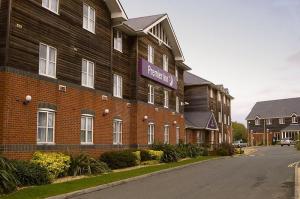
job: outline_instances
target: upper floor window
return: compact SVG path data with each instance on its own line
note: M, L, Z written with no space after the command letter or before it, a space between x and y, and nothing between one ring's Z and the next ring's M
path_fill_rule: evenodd
M164 144L169 144L169 125L165 125L164 128Z
M93 116L89 115L82 115L81 118L81 131L80 136L81 144L93 144Z
M123 98L121 97L123 97L122 90L123 85L122 87L123 82L122 81L122 77L118 75L114 74L114 80L113 93L115 97Z
M210 98L213 98L214 96L213 89L211 87L210 92Z
M179 67L175 66L175 75L177 82L179 78L178 72L178 68Z
M40 109L38 112L38 121L37 130L38 128L37 137L37 143L40 144L53 144L54 142L54 138L55 120L55 113L53 110L47 109Z
M230 99L227 100L227 105L230 106Z
M56 48L50 46L42 43L40 43L39 52L39 74L42 75L54 78L56 78L56 66L57 56L57 52Z
M226 105L226 96L224 94L223 99L223 104Z
M260 119L258 118L255 119L255 124L256 126L260 125Z
M163 55L163 71L164 69L167 73L168 71L168 66L169 60L167 55Z
M228 114L228 122L227 120L228 125L232 125L231 124L230 116Z
M268 125L272 125L272 119L267 119L266 124Z
M217 95L218 101L221 101L221 93L218 91Z
M180 103L179 98L180 97L176 96L176 112L179 113L180 111Z
M42 7L43 7L57 14L58 14L59 4L59 0L42 0Z
M152 63L153 65L154 63L154 48L150 45L148 45L148 62Z
M220 112L218 112L218 122L221 123L222 123L222 113Z
M224 123L226 126L227 122L227 117L225 113L223 119L224 117Z
M154 104L155 94L154 96L155 89L154 91L154 86L149 84L148 87L148 91L149 89L148 94L148 103L150 104Z
M169 107L169 91L165 90L164 91L164 107L167 108Z
M298 123L297 118L296 114L295 116L294 114L292 117L292 122L293 124Z
M95 9L90 6L86 4L83 4L83 28L93 33L95 33Z
M113 122L113 144L116 145L121 145L122 143L122 120L116 119Z
M118 31L116 31L114 38L114 49L119 51L122 52L122 32Z
M285 118L279 118L279 124L285 124Z
M82 62L82 86L88 87L90 88L94 88L94 63L90 61L83 59Z
M149 123L148 126L148 142L149 146L150 144L154 144L154 137L155 127L154 123Z

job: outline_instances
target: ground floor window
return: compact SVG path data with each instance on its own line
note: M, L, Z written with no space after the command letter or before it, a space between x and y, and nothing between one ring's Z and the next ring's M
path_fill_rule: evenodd
M122 120L116 119L115 119L113 123L113 144L116 145L121 145L122 143Z
M198 131L197 134L197 144L203 144L205 141L205 133L200 131Z
M176 127L176 144L179 144L180 140L180 127Z
M54 138L55 120L55 113L53 110L47 109L40 109L38 112L38 128L37 143L40 144L53 144L54 142Z
M164 144L169 144L169 125L165 125L164 128Z
M219 133L219 144L223 143L222 142L222 133Z
M154 144L154 135L155 127L154 123L149 123L148 126L148 142L149 146L150 144Z
M81 118L81 137L80 135L81 140L81 144L93 144L93 116L89 115L82 115Z

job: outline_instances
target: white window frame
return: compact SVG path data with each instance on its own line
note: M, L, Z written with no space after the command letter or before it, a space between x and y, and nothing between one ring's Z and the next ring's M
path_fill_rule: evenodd
M148 126L148 131L147 135L148 139L148 145L154 144L155 127L155 124L153 123L149 123Z
M114 49L120 52L123 52L123 42L122 37L123 39L123 33L121 31L117 30L116 29L116 33L114 37Z
M266 122L267 125L272 125L272 119L267 119Z
M180 142L180 127L176 127L176 144L179 144Z
M227 122L229 127L231 124L231 122L229 114L228 116L228 121Z
M84 29L94 34L95 34L96 24L96 12L95 8L94 8L91 6L85 3L83 3L83 29ZM85 16L84 13L84 9L85 5L87 8L88 16ZM86 24L84 19L86 18L87 20L87 24ZM93 16L94 20L92 18Z
M113 124L113 145L122 145L123 125L123 121L119 119L114 119Z
M214 89L210 88L210 98L213 98L214 96L213 90Z
M153 46L149 45L148 46L148 62L152 64L154 64L154 60L155 58L154 53L155 51Z
M175 75L177 82L179 78L178 73L178 68L179 67L175 66Z
M178 114L180 111L180 103L179 98L180 97L176 96L176 110L175 110Z
M279 118L279 124L285 124L285 118Z
M221 102L221 94L218 90L217 97L219 102Z
M80 141L81 145L93 145L93 143L94 137L93 139L94 133L94 116L92 115L86 114L82 114L80 118L85 120L85 129L80 128ZM88 128L88 124L87 120L90 119L91 119L91 135L92 141L90 142L87 141L88 139L88 134L89 130ZM85 136L85 140L86 140L84 143L81 139L81 132L84 131ZM82 124L81 125L82 127Z
M169 108L169 91L168 90L164 90L164 108Z
M114 82L113 87L113 93L114 97L123 98L123 81L122 76L115 74L114 75L114 79L113 77Z
M227 117L225 113L223 117L224 121L225 126L227 123Z
M42 43L40 43L39 46L39 75L46 76L52 78L56 78L56 74L57 60L57 49L49 45ZM46 47L46 58L41 57L41 50L42 46ZM50 50L53 50L55 54L54 58L56 59L54 61L50 61ZM54 70L53 68L54 74L55 75L52 75L49 73L50 65L53 64L54 64ZM41 62L45 62L45 73L43 73L41 69L42 66Z
M168 125L164 125L164 144L170 144L170 126Z
M298 123L297 119L297 115L292 115L292 122L293 124L297 124Z
M148 103L150 104L154 104L155 102L155 87L153 85L149 84L148 87Z
M223 104L226 105L226 97L227 96L223 95Z
M94 88L95 71L95 66L94 62L84 59L82 59L82 77L81 75L82 82L82 86L90 88ZM86 66L87 71L83 71L84 65L84 63L85 61L87 65ZM85 74L86 76L86 83L83 82L84 76ZM92 85L89 85L90 79L91 77L92 79L91 78ZM92 72L91 74L90 67L91 65L92 67Z
M221 112L218 112L218 122L221 123L222 123L222 116Z
M260 124L260 120L261 119L257 118L255 120L255 126L259 126Z
M37 115L37 144L54 144L55 142L55 111L51 109L39 109ZM39 141L38 139L39 135L39 129L41 128L45 128L46 130L46 136L45 134L46 141ZM39 117L39 113L46 113L46 126L39 126L39 122L40 118ZM49 130L51 128L53 129L53 136L52 134L53 139L51 143L51 141L48 141L48 138ZM52 127L50 127L49 126L49 114L53 114L53 122Z
M169 60L168 56L164 54L163 57L163 70L167 72L169 71Z
M57 3L56 8L54 11L52 8L53 1L51 0L42 0L42 7L58 15L59 13L59 0L57 0Z

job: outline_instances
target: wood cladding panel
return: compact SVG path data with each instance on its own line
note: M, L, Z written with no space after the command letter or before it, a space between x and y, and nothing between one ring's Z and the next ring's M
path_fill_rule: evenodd
M39 43L41 42L52 46L57 49L57 78L66 81L81 85L82 58L86 59L95 63L95 88L107 92L111 92L111 25L110 13L106 5L103 1L95 0L85 0L84 2L93 7L96 11L96 34L91 33L82 28L83 24L83 1L80 0L68 0L60 1L59 11L58 15L42 7L42 0L13 0L12 9L12 19L10 33L9 54L8 65L17 68L36 73L38 73L39 63Z
M192 86L190 87L186 87L185 90L185 101L189 103L189 105L185 106L185 110L186 112L205 111L209 111L208 102L208 98L207 89L206 87Z
M6 41L7 37L6 38L7 32L8 21L9 9L9 0L0 0L0 66L5 65L4 61L5 62Z

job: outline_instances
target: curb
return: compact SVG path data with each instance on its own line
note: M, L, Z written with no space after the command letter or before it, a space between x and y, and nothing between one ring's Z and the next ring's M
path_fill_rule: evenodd
M206 162L213 160L216 160L228 158L229 157L218 157L214 158L197 162L185 165L172 168L166 169L159 171L143 175L130 178L114 182L102 185L73 192L46 198L49 199L67 199L83 195L90 193L99 191L105 189L120 185L130 182L131 182L148 177L161 174L167 173L171 171L179 170L185 168L193 166Z
M299 169L300 171L299 164L300 162L298 162L295 166L295 199L300 199L300 174Z

